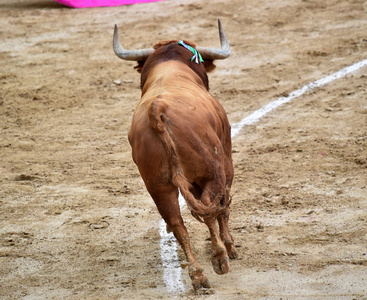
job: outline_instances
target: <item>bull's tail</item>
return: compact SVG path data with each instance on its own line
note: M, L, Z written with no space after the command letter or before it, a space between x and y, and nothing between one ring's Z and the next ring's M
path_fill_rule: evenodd
M221 207L216 200L209 205L206 205L199 200L195 198L190 189L192 186L185 176L179 162L175 145L168 125L169 121L165 115L165 108L159 101L159 97L152 102L149 112L149 116L152 127L156 130L160 137L166 152L169 158L169 166L173 185L179 188L181 193L185 200L193 216L202 223L204 218L213 217L217 216Z

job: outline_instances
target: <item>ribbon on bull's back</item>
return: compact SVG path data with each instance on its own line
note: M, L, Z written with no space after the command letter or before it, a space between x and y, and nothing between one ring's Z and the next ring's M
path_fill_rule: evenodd
M77 8L99 7L115 6L124 5L128 5L140 3L153 2L162 1L164 0L53 0L55 1L70 7Z
M195 61L198 65L200 60L200 62L204 62L204 61L201 56L199 52L194 48L186 44L181 40L177 43L180 45L184 47L188 50L192 52L193 54L192 58L191 56L191 61L195 60Z

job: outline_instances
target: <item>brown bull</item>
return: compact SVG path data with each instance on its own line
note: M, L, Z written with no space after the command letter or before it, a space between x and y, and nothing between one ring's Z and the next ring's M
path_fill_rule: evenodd
M187 258L189 271L194 289L212 287L192 251L188 234L181 215L178 201L179 189L185 199L193 216L208 226L212 243L212 264L216 273L225 275L229 270L229 259L238 256L228 226L230 198L229 192L232 184L234 174L231 153L231 128L224 110L220 103L210 94L207 73L214 68L213 59L225 59L230 53L229 46L219 20L219 31L222 49L201 48L190 42L183 42L196 48L202 54L203 62L192 60L194 54L200 58L196 51L174 41L160 42L151 49L133 50L129 51L124 49L119 42L117 26L115 27L113 47L117 56L126 60L138 61L138 70L141 74L141 83L142 95L134 113L128 138L132 148L132 155L147 188L165 222L180 244Z

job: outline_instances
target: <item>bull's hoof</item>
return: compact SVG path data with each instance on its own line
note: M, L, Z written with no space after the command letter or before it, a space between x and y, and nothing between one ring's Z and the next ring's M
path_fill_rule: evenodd
M221 275L225 274L229 272L229 259L225 252L223 252L213 256L212 261L212 265L214 270L217 274Z
M193 280L192 283L194 290L196 291L202 288L211 288L212 286L208 279L204 274L203 277L199 279L198 278Z
M191 265L193 266L189 266L189 275L192 280L192 284L195 291L199 290L201 288L211 288L212 286L207 277L203 272L203 269L199 266Z
M235 247L233 240L226 240L228 241L224 241L225 246L227 251L227 253L230 259L236 259L238 257L238 253Z
M238 257L238 253L234 245L232 244L230 245L226 245L228 255L230 259L236 259Z

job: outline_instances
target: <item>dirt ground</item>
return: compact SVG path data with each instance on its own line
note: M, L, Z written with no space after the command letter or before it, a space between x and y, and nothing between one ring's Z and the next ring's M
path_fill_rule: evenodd
M77 10L64 7L50 0L1 0L0 8L0 295L2 299L367 299L367 67L306 94L275 110L254 125L247 126L232 140L235 175L230 225L240 257L231 262L231 271L225 276L216 275L211 267L209 235L205 226L200 224L183 208L183 213L195 253L215 288L195 294L186 270L182 270L183 291L169 291L163 278L159 231L160 217L132 161L127 135L133 111L140 95L139 74L133 69L134 63L119 60L112 51L113 24L119 24L121 42L127 49L149 47L159 40L188 38L203 46L219 47L216 18L220 17L232 49L230 59L216 62L217 68L210 76L211 91L225 107L232 124L266 104L307 84L367 58L367 2L362 0L284 0L274 1L256 0L200 1L168 0L161 2L126 6ZM178 257L184 262L183 253L179 248Z

